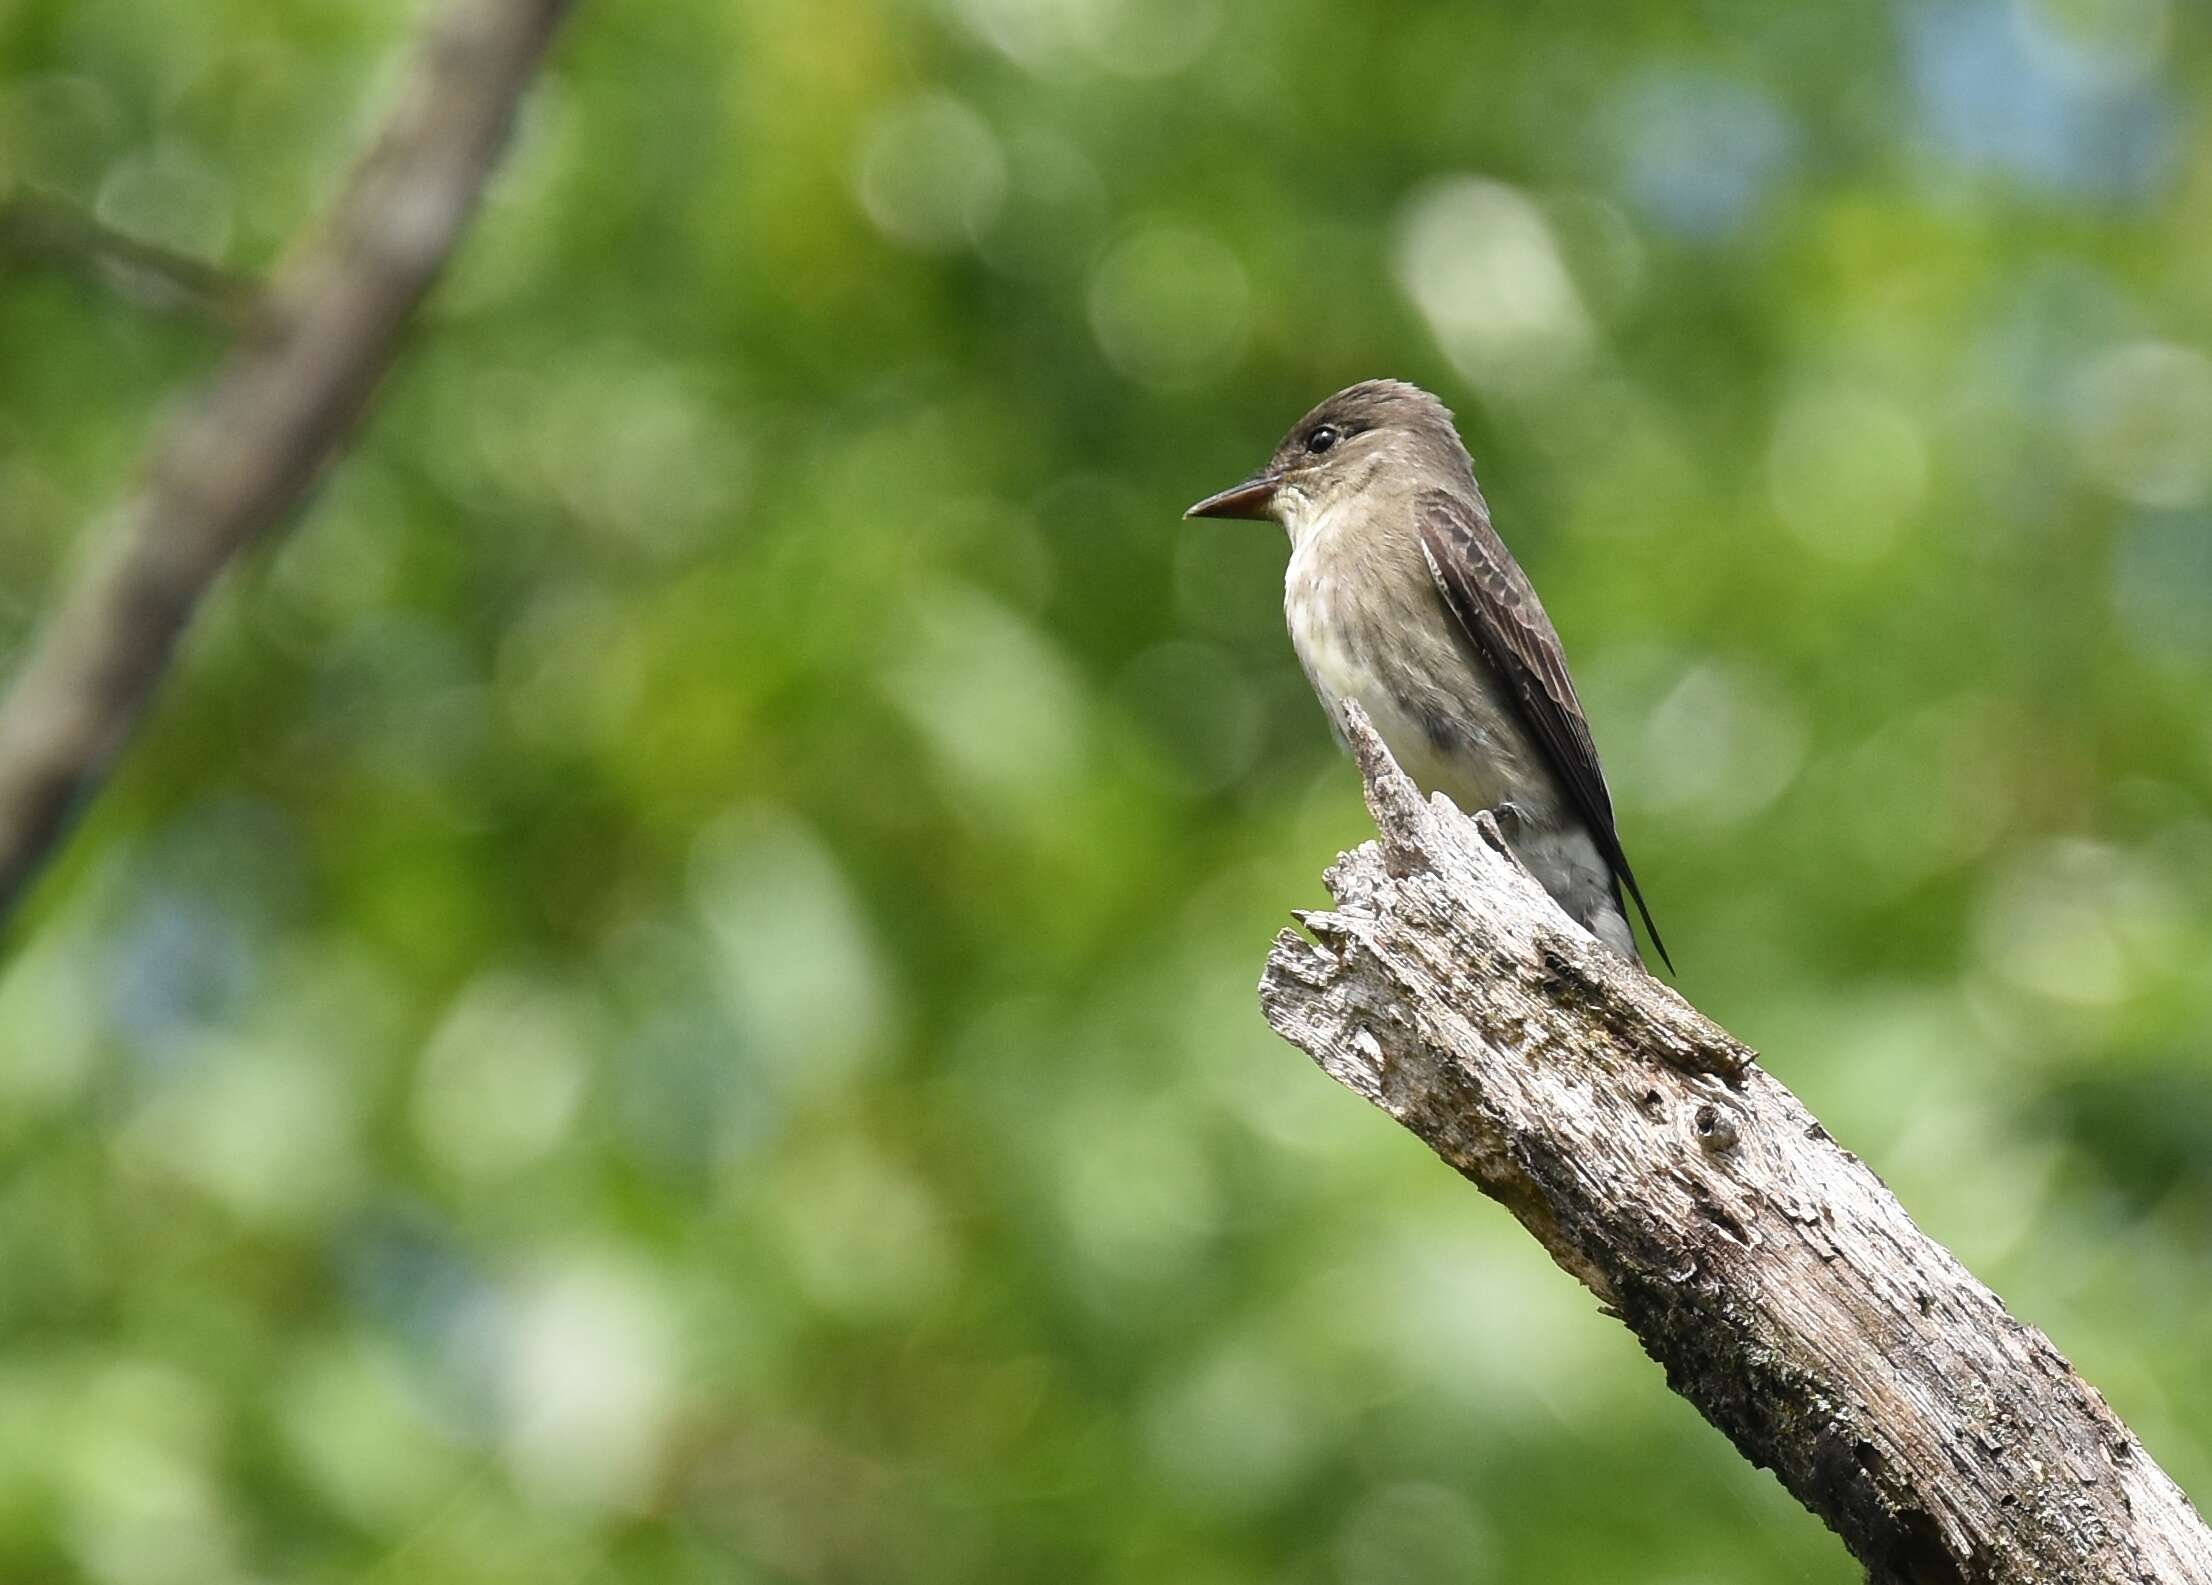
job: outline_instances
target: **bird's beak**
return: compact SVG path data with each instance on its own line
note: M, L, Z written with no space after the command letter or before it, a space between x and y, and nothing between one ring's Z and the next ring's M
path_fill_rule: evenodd
M1264 472L1246 481L1208 497L1188 508L1184 515L1185 519L1200 518L1265 519L1271 517L1271 506L1281 478L1272 472Z

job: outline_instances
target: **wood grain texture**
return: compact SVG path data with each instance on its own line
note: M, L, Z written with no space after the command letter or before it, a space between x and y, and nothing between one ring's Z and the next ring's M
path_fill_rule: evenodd
M1508 1209L1637 1336L1675 1389L1837 1532L1879 1585L2212 1582L2212 1536L2177 1485L2055 1348L1916 1225L1871 1169L1837 1142L1747 1047L1575 926L1513 861L1489 815L1464 816L1442 797L1425 803L1356 710L1349 729L1380 835L1329 870L1334 908L1300 916L1311 938L1285 930L1271 951L1260 995L1268 1021L1337 1079L1387 1112Z

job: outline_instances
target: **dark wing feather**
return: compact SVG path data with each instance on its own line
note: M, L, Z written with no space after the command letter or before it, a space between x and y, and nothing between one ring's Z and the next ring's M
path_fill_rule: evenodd
M1615 875L1634 900L1653 945L1671 973L1674 969L1618 838L1611 802L1587 720L1567 671L1557 635L1526 576L1494 530L1479 499L1467 500L1440 489L1416 497L1415 513L1429 570L1462 628L1508 686L1532 734L1541 745Z

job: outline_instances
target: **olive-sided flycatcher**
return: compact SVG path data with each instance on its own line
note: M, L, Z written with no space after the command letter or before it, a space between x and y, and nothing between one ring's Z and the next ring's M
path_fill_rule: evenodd
M1294 426L1260 474L1192 506L1185 516L1276 519L1291 539L1284 610L1296 653L1341 737L1343 704L1356 700L1400 765L1424 791L1442 791L1463 809L1494 809L1512 851L1569 915L1618 953L1640 963L1620 888L1634 898L1656 950L1671 967L1617 836L1609 790L1555 630L1527 578L1496 532L1451 414L1436 397L1408 383L1378 379L1351 386L1322 402Z

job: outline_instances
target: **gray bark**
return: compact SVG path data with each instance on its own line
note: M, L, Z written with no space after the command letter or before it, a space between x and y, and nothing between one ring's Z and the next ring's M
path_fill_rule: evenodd
M0 915L11 907L120 748L170 661L177 640L207 589L231 558L286 519L350 436L398 348L401 332L472 218L505 141L514 112L571 0L454 0L431 25L386 121L321 230L257 300L228 362L157 448L111 542L47 620L0 707Z
M1441 797L1425 803L1361 718L1350 729L1380 838L1341 858L1326 877L1337 906L1300 917L1312 939L1285 930L1271 952L1260 993L1268 1021L1331 1075L1390 1114L1513 1214L1633 1332L1678 1392L1835 1530L1879 1585L2212 1582L2212 1537L2184 1494L2056 1348L1916 1226L1872 1170L1835 1140L1749 1049L1572 923L1512 858L1488 814L1467 818Z

